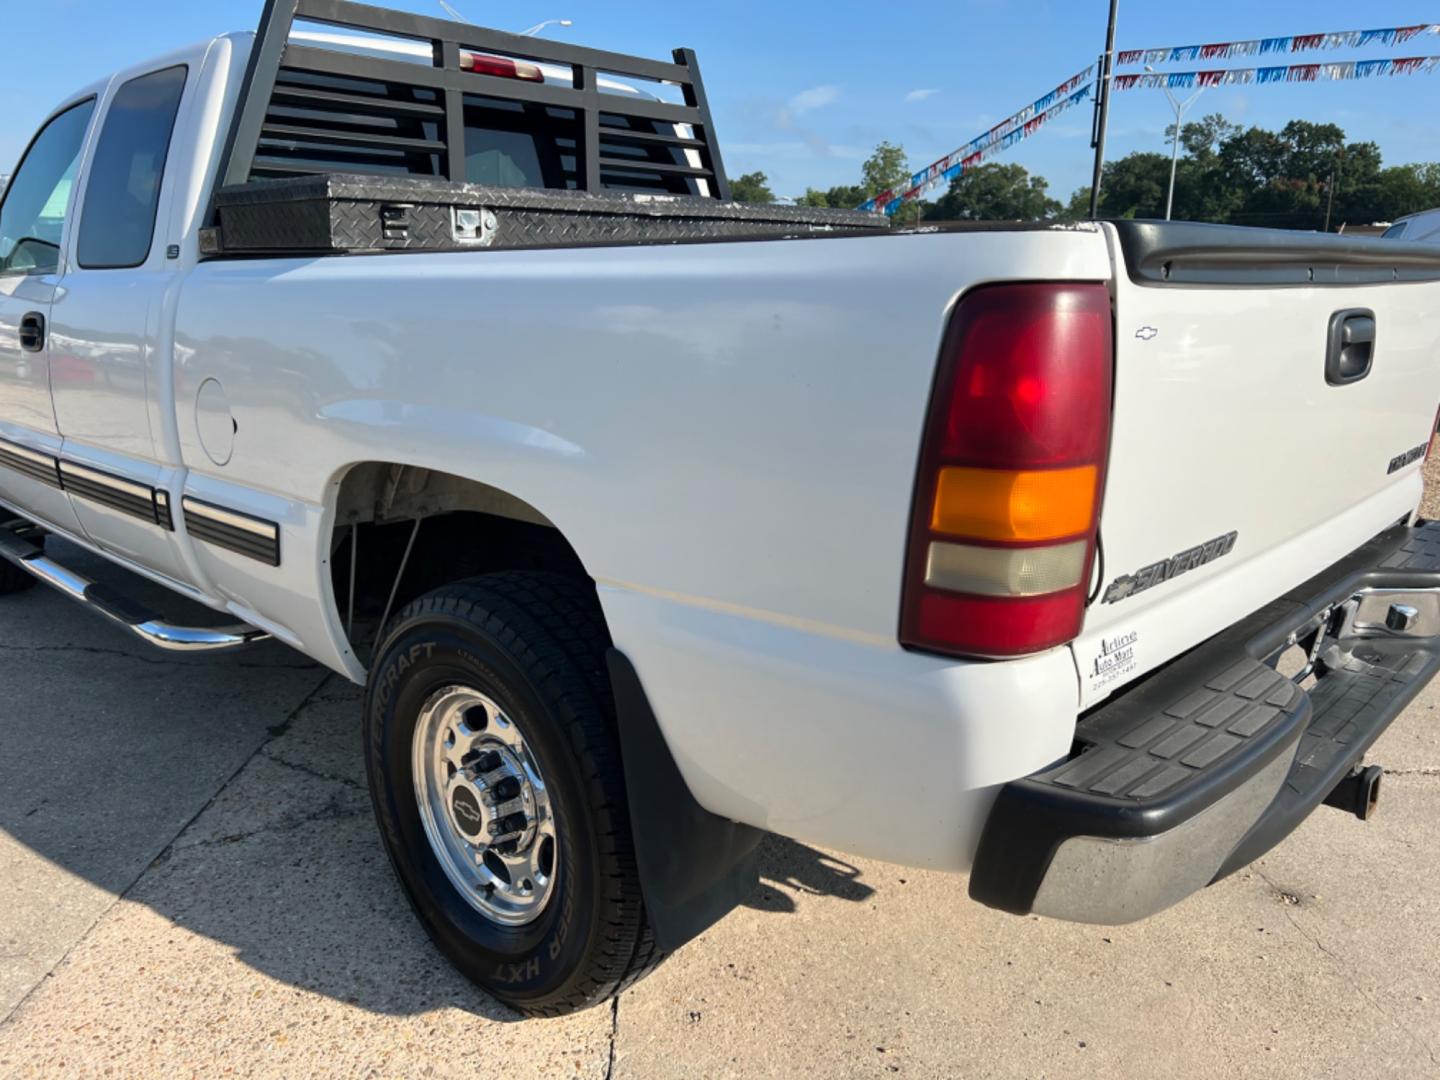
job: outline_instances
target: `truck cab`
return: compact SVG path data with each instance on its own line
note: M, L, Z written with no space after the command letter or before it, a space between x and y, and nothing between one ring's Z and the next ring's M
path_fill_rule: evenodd
M61 458L63 430L71 436L63 452L75 491L86 490L100 498L77 500L63 487L57 471L37 467L2 480L4 493L49 525L81 537L193 596L206 592L173 539L136 526L128 508L147 507L152 524L179 463L173 431L162 419L171 394L154 364L166 298L173 302L183 263L178 251L186 230L184 203L198 194L182 161L169 158L177 124L183 137L199 127L207 58L220 46L212 42L96 83L64 102L44 124L17 166L0 209L0 351L9 361L0 373L0 431L7 453L34 462L36 454Z

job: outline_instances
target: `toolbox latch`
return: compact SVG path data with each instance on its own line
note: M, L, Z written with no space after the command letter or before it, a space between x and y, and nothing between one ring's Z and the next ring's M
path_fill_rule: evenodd
M383 239L388 242L407 242L410 238L411 212L414 208L413 204L402 204L393 203L380 205L380 217Z
M452 210L452 235L455 242L466 245L487 246L493 242L497 229L497 218L493 211L482 207L464 207L454 206Z

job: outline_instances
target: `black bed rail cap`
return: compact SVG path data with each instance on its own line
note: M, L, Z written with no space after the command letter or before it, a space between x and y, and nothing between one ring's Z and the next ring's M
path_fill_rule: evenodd
M1109 223L1116 229L1130 279L1140 285L1335 285L1440 280L1440 245L1322 233L1186 222L1118 220Z

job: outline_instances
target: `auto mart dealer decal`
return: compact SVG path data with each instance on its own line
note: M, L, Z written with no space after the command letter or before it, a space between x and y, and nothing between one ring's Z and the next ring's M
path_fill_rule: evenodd
M1094 658L1086 674L1091 692L1099 690L1138 670L1137 652L1139 633L1134 630L1113 636L1102 636L1098 653Z

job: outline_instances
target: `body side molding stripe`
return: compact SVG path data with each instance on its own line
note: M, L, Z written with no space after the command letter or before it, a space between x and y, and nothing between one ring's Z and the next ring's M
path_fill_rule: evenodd
M39 452L8 440L0 439L0 464L40 482L56 488L61 487L56 458L51 455Z
M212 504L186 495L181 501L187 533L214 545L274 566L280 566L279 528L278 524Z
M37 481L173 532L175 522L168 492L87 466L30 449L0 438L0 465ZM187 496L181 500L187 531L196 539L273 566L280 566L279 525L275 523Z
M8 440L0 439L0 465L30 478L169 530L173 530L166 493L129 479L33 450Z
M167 518L162 518L158 510L156 490L149 486L61 458L59 465L62 487L73 494L167 529L172 527Z

